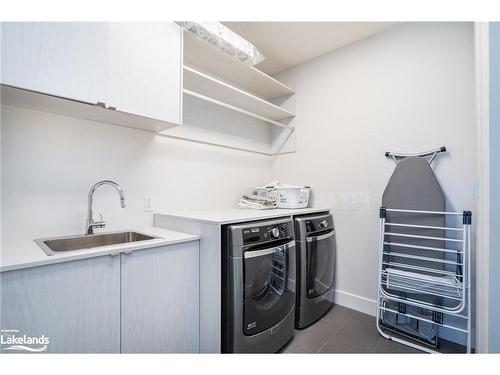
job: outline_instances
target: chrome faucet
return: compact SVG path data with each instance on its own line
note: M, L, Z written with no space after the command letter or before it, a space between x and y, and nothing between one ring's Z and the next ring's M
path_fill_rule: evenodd
M90 235L94 234L94 228L103 228L107 225L100 214L100 221L94 221L93 216L93 196L95 191L99 186L106 185L110 185L116 189L120 197L120 204L122 208L126 207L124 191L118 184L112 181L108 180L104 180L96 183L90 190L88 196L88 213L86 223L86 234Z

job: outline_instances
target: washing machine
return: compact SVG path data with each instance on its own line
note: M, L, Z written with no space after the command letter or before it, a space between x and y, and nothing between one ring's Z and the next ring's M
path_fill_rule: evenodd
M294 312L295 301L296 247L294 239L293 222L290 218L230 225L224 228L222 274L222 352L227 353L275 353L293 338L295 313Z
M329 212L323 214L295 217L295 231L297 243L297 278L295 327L299 329L305 328L320 319L333 305L336 245L335 232L333 218Z

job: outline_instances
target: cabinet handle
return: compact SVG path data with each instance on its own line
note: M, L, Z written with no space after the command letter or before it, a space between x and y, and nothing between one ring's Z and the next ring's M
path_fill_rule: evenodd
M105 109L113 110L116 110L116 107L107 105L103 102L98 102L94 105L104 108Z
M121 253L110 253L109 255L112 257L119 255Z
M127 255L132 253L133 251L134 250L130 250L128 251L124 251L123 254L127 254Z

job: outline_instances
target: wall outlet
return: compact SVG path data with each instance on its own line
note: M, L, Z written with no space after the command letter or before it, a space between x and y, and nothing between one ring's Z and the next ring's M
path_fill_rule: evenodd
M152 195L145 195L144 198L144 210L145 212L149 212L153 211L152 199Z

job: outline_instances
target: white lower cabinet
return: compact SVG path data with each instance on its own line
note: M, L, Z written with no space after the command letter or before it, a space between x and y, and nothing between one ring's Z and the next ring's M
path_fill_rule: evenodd
M121 255L121 352L126 353L199 353L199 241L162 247Z
M22 349L5 349L12 345L4 344L8 336L47 337L49 342L43 352L62 353L199 353L199 241L184 243L136 251L118 256L104 256L4 272L0 274L1 305L0 309L0 325L2 337L1 353L26 352ZM27 345L37 350L44 345Z
M7 341L8 336L46 337L49 341L44 352L55 353L120 353L120 257L103 256L93 258L5 272L1 272L1 306L0 325L3 342ZM11 344L1 344L1 353L27 353L26 349L14 349ZM43 345L23 345L33 349L43 348Z

